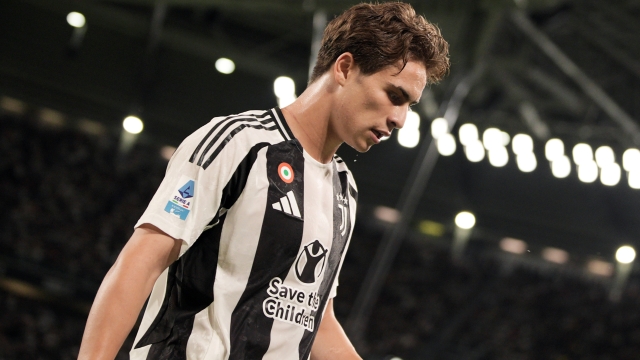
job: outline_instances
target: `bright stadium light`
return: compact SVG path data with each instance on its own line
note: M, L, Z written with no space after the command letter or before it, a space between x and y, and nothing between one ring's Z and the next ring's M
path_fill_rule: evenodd
M488 150L498 147L503 147L503 138L502 133L499 129L495 128L489 128L484 131L483 136L483 143L484 147Z
M448 123L446 119L441 117L433 120L431 124L431 132L434 139L439 139L442 135L447 134L449 130L448 127Z
M597 164L593 161L589 162L586 162L582 164L578 165L578 177L582 182L587 183L592 183L597 179L598 175L598 169Z
M144 125L141 119L135 116L130 115L126 117L123 122L123 127L126 132L133 134L138 134L143 131Z
M231 59L225 58L219 58L215 63L215 67L220 73L225 74L230 74L234 72L235 68L235 64Z
M537 166L537 161L535 156L533 152L527 152L529 153L524 153L516 155L516 160L518 168L523 172L530 172L534 170Z
M446 133L436 140L437 149L440 154L444 156L449 156L455 153L456 149L456 143L455 139L452 134Z
M640 170L633 170L628 172L628 183L631 188L636 189L640 189Z
M622 162L623 164L623 168L627 171L640 170L640 150L633 148L626 150L623 154Z
M276 78L274 82L274 91L275 95L279 98L285 98L295 96L295 84L292 78L284 76L279 76L281 77Z
M633 247L624 245L626 246L621 246L616 252L616 260L621 263L626 264L628 264L634 261L636 256L636 253Z
M409 111L406 116L405 125L404 123L403 129L414 129L418 130L420 127L420 117L418 113L413 111Z
M571 170L571 165L570 161L568 157L564 155L552 161L551 164L552 174L557 178L566 178L570 174Z
M506 147L509 143L511 140L510 135L507 133L503 131L501 131L501 144Z
M548 161L552 161L563 156L564 154L564 144L561 139L555 138L548 140L545 146L545 155Z
M611 147L607 146L601 146L595 150L595 158L597 165L602 169L605 165L610 164L615 162L615 156L614 152Z
M527 244L525 241L517 239L506 237L501 240L499 244L500 248L505 251L516 254L523 254L527 249Z
M404 127L398 131L398 136L397 138L400 145L407 148L412 148L416 146L419 142L420 138L420 130L413 128L408 128Z
M533 140L529 135L525 134L518 134L513 137L512 146L513 152L518 155L529 153L533 153Z
M475 141L468 144L465 148L465 153L469 161L474 162L478 162L484 159L485 155L485 150L481 142L477 138Z
M508 162L508 153L505 147L499 146L488 150L488 156L490 164L496 167L501 167L505 166Z
M81 28L85 26L86 25L86 21L85 17L82 13L76 12L71 12L67 15L66 19L69 25L76 28Z
M459 130L459 137L460 141L463 145L467 146L478 141L478 131L477 127L473 124L468 123L462 125Z
M580 144L575 145L572 152L574 161L577 165L581 165L584 163L593 162L593 152L591 147L587 144L583 143L578 143Z
M610 186L614 186L618 184L621 178L621 170L619 165L615 163L608 163L610 164L605 164L605 166L601 168L600 178L603 185Z
M569 253L561 249L550 247L545 247L542 252L542 257L546 260L553 263L562 264L566 263L569 259Z
M463 212L458 213L455 218L455 223L459 228L466 229L470 229L474 227L476 222L475 216L470 212L465 211L461 211Z

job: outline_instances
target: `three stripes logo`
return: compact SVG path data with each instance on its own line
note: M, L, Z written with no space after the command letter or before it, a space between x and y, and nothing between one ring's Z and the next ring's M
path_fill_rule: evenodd
M301 214L296 200L293 191L289 191L286 195L282 197L279 201L272 204L273 209L277 210L296 217L301 219Z

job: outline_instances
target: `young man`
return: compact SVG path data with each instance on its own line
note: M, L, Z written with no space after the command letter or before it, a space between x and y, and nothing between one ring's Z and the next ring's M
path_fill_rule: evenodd
M332 21L327 27L309 86L293 104L280 110L255 111L214 119L184 140L169 163L165 179L136 226L136 230L104 280L91 309L80 350L79 359L113 359L148 298L144 314L130 359L308 359L360 359L332 312L338 274L348 246L355 217L357 189L349 171L335 153L343 141L362 153L403 124L410 105L418 101L426 84L440 79L448 69L448 46L437 29L406 4L388 3L378 5L358 4Z

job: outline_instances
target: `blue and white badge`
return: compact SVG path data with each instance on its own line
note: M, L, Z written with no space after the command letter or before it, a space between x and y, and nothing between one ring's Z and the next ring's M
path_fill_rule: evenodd
M180 179L176 188L172 194L172 198L168 202L164 210L168 213L173 215L185 221L190 211L195 194L195 180L183 175Z

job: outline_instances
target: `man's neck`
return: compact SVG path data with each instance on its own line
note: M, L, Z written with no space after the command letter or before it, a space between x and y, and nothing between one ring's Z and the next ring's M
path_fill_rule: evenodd
M342 142L337 137L332 129L331 122L331 108L332 98L325 85L322 78L320 78L306 89L294 103L282 109L283 114L288 125L295 136L309 155L316 160L322 163L329 163Z

